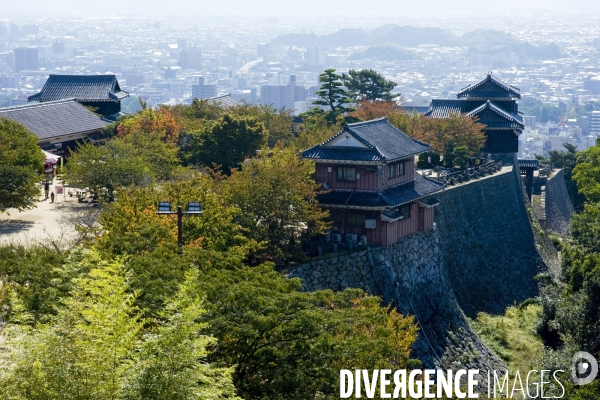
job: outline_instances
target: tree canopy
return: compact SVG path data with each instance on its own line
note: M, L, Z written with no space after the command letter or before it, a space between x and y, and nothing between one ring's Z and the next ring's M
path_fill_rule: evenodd
M335 122L338 116L351 111L355 111L355 109L347 104L355 102L354 101L351 94L344 86L343 77L335 73L336 69L328 69L319 75L320 88L316 93L320 99L314 101L313 104L330 108L325 113L329 122ZM318 109L312 113L321 111Z
M141 132L135 132L120 138L114 138L107 141L105 145L99 146L89 143L80 144L77 149L70 157L66 172L66 180L72 185L83 188L88 186L94 195L113 201L116 189L132 185L145 186L157 180L167 179L174 173L179 162L177 155L178 148L172 143L162 141L159 137Z
M230 173L233 168L237 168L245 159L255 154L267 141L268 134L264 124L253 117L248 117L226 114L214 121L206 123L200 131L189 134L189 142L186 146L184 156L187 162L193 164L202 164L206 166L219 165L225 173Z
M0 182L0 212L10 208L21 210L32 208L40 193L40 188L36 185L40 180L40 175L45 159L42 151L38 146L38 138L22 125L4 118L0 118Z
M343 74L342 78L345 86L355 100L379 101L390 102L401 95L399 94L392 94L391 91L398 85L391 80L387 80L377 72L371 69L364 69L359 71L351 70L347 74Z

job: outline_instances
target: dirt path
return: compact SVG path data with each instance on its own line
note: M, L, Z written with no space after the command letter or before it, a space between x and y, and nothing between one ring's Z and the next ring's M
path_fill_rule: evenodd
M0 213L0 245L11 243L29 245L38 243L51 244L61 247L70 247L80 237L74 226L78 224L88 225L96 220L99 210L98 204L79 203L76 197L70 197L66 192L70 189L65 186L64 195L57 195L53 204L50 199L45 200L42 187L39 199L34 209L27 210L20 212L15 209L9 209L4 213ZM56 191L56 184L62 184L60 180L55 179L49 191Z

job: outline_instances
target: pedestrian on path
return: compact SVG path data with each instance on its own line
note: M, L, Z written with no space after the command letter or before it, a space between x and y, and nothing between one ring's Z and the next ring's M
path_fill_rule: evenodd
M50 187L49 181L46 181L44 187L45 195L45 199L48 199L49 195L49 191Z
M55 195L54 192L51 192L50 196L51 198L51 203L55 203L54 202Z

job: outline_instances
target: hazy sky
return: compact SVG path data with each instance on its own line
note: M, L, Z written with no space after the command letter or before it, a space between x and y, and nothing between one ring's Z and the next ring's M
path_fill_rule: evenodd
M489 16L495 14L504 16L535 13L541 15L563 13L583 13L591 17L600 13L600 0L500 0L496 1L484 0L348 0L341 1L305 0L256 0L252 1L234 0L104 0L97 1L71 0L0 0L0 18L15 13L30 13L40 15L63 14L76 14L89 16L116 15L164 16L178 14L183 15L206 14L267 15L276 15L281 18L293 18L295 14L321 16L332 12L338 15L345 13L370 15L379 14L388 16L393 15L416 16L430 13L440 17L445 13L453 15L459 14L482 15Z

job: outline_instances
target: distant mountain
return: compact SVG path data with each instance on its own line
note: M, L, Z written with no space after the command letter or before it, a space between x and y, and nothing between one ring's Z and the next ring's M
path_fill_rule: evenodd
M461 41L459 37L440 28L424 28L408 26L400 26L393 24L388 24L373 30L366 31L362 29L343 29L335 33L324 35L316 35L314 32L309 34L295 34L291 33L278 37L275 42L286 45L305 46L322 46L329 47L346 46L344 47L357 46L374 45L389 42L408 47L413 47L422 44L436 44L442 46L449 46L460 45Z
M426 27L401 26L394 24L387 24L372 30L356 29L345 29L326 35L318 35L313 32L309 34L296 34L292 33L280 36L273 41L284 45L336 47L371 46L367 51L354 53L353 58L377 58L384 60L410 58L405 49L389 47L393 45L408 47L414 47L424 44L433 44L441 46L459 46L468 47L470 53L490 55L504 53L516 53L522 57L534 59L555 59L561 56L560 50L556 44L536 46L521 40L509 33L496 30L487 30L481 29L468 32L461 36L456 35L440 28Z
M523 42L512 35L506 32L494 30L486 30L480 29L465 33L461 38L463 46L470 46L468 47L476 46L494 44L515 45Z
M371 58L383 61L408 60L413 59L419 59L418 55L416 53L394 43L385 43L380 45L370 46L367 50L352 53L350 57L351 60L357 60L367 58Z

